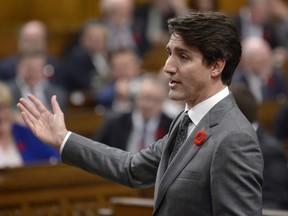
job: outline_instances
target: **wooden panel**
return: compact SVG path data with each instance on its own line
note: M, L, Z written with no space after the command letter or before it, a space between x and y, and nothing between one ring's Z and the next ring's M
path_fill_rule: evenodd
M65 113L65 121L67 129L74 132L86 137L91 138L92 136L96 131L102 123L103 119L102 115L97 113L93 110L87 109L82 109L78 108L80 109L75 109L72 111L70 110L69 112Z
M79 169L62 164L54 165L48 165L24 167L15 169L0 170L0 215L20 215L24 216L39 215L55 216L88 215L86 216L98 215L98 209L103 208L111 208L110 201L112 197L119 196L127 196L140 197L143 190L135 190L106 180L95 175L90 174ZM145 193L146 195L149 191L151 198L153 195L153 188L149 188Z
M247 1L245 0L232 0L234 1L228 0L220 0L219 3L219 10L226 13L231 16L232 16L238 13L240 7L246 4Z
M111 200L113 212L113 216L125 216L129 215L146 216L151 216L153 212L153 200L151 197L150 199L146 198L141 198L129 197L131 198L123 197L119 197L115 198L112 198Z

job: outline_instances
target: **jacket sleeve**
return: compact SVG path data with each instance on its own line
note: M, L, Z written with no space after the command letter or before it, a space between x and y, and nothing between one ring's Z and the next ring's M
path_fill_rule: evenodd
M62 152L62 161L67 164L77 167L89 172L127 186L135 188L146 187L153 185L155 181L158 167L166 141L166 137L151 145L146 149L134 154L96 142L82 136L72 133L65 145Z

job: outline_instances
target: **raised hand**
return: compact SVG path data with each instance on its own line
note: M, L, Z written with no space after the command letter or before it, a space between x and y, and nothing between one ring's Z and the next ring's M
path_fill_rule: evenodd
M28 95L29 100L36 106L34 108L25 98L21 98L17 106L21 113L21 115L27 125L32 131L35 135L37 137L43 142L59 149L65 137L68 132L66 128L64 119L64 115L56 99L55 94L51 99L51 101L53 112L52 114L42 103L42 102L32 95Z

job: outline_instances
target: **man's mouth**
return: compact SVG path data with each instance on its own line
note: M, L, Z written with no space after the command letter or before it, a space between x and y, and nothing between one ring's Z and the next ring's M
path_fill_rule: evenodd
M175 87L177 84L181 83L174 80L170 80L169 85L170 89L171 87Z

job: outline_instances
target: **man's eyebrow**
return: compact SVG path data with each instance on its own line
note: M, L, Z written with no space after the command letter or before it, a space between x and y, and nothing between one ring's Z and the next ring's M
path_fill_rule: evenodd
M179 47L175 47L174 50L177 52L181 52L190 53L190 51L188 49ZM170 50L169 51L172 49L168 46L166 46L166 50Z

